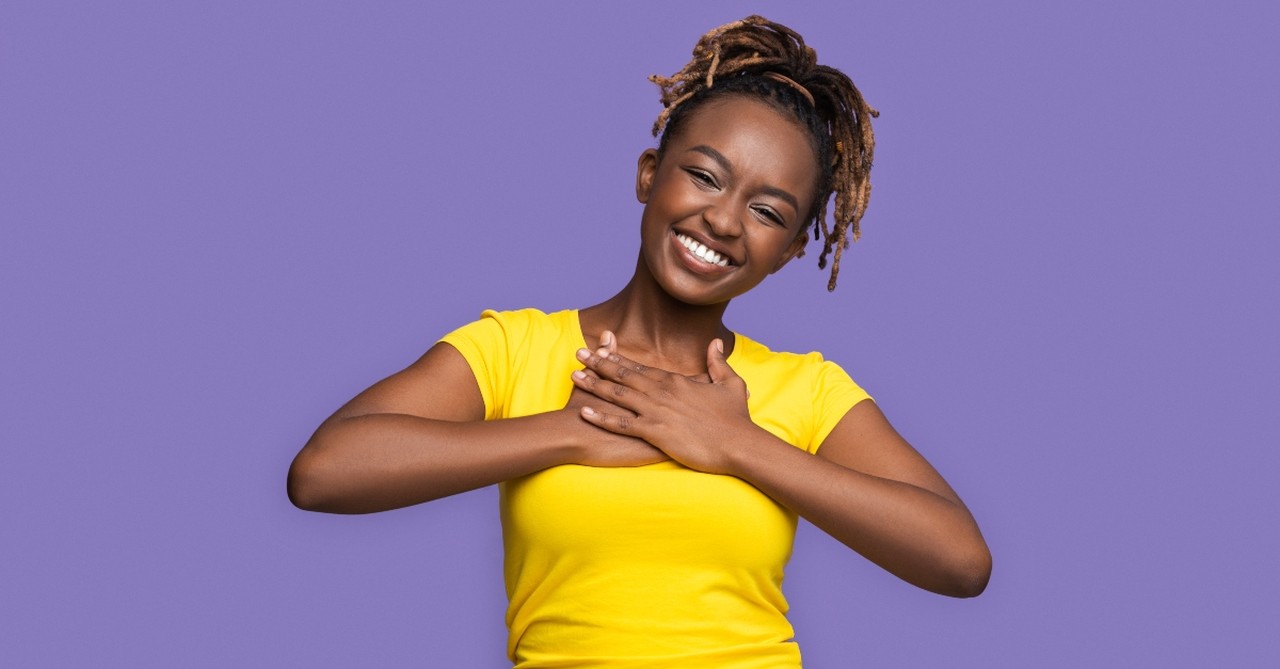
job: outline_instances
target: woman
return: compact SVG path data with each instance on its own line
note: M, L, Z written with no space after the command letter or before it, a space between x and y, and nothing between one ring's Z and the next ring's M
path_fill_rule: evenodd
M755 15L713 30L698 42L691 62L672 78L657 77L665 109L653 128L660 145L640 154L635 192L643 207L640 254L632 280L613 298L583 310L492 312L448 335L413 365L361 393L324 423L298 455L289 473L289 496L302 509L359 514L406 506L496 483L500 484L508 595L509 656L520 667L580 666L797 667L800 663L780 586L799 514L883 568L922 588L954 596L979 595L990 574L990 554L971 515L943 478L897 434L870 398L839 367L815 354L776 353L726 327L722 316L731 301L804 252L810 226L824 242L819 267L834 252L829 289L834 289L842 253L866 206L873 145L870 110L846 75L820 64L797 33ZM834 225L826 223L826 202L835 194Z

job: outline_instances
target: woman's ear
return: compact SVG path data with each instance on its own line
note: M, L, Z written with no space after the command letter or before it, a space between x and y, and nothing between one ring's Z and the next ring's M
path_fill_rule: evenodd
M636 189L637 200L642 204L647 202L658 164L658 155L656 149L646 149L639 157L637 166Z

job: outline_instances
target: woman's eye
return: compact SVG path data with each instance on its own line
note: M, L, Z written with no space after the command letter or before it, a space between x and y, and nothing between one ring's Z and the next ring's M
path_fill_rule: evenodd
M687 172L695 181L702 185L714 188L718 186L714 178L709 174L700 170L688 169Z
M785 227L785 222L779 214L770 208L760 207L755 210L759 216L774 224Z

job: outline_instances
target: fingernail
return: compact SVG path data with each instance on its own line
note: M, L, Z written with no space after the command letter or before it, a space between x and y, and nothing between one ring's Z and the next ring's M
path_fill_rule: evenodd
M723 341L719 339L714 340L714 345L718 352L722 354L724 353Z
M613 344L613 334L607 330L603 332L601 339L601 343L605 346L609 346Z
M583 371L579 370L572 373L572 378L580 381L586 379L586 375Z
M595 414L594 410L589 407L583 407L582 410L582 414L590 416Z
M583 348L577 351L576 354L577 358L581 360L585 360L590 357L590 353L587 349Z
M608 358L610 354L609 350L606 348L601 348L597 351L597 355L602 358Z

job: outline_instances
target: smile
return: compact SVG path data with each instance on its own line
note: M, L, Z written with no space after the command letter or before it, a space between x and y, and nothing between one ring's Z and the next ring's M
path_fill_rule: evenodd
M699 259L707 263L727 267L732 264L729 260L717 252L710 249L704 245L683 234L677 233L674 235L678 241L695 256Z

